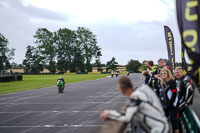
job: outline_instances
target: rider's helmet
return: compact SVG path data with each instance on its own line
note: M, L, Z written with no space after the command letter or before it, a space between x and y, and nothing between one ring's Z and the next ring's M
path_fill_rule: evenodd
M57 78L60 79L64 79L61 77Z

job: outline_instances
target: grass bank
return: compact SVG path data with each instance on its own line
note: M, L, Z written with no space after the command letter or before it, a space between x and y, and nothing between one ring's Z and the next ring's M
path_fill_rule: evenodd
M18 81L10 82L0 83L0 94L3 94L8 93L21 91L34 89L43 88L47 87L56 86L56 82L59 76L59 75L27 75L23 75L23 81ZM60 75L61 76L64 78L67 84L72 83L74 83L84 81L93 80L101 78L104 78L109 75L105 74L77 74L79 75L73 74L66 74L64 75Z

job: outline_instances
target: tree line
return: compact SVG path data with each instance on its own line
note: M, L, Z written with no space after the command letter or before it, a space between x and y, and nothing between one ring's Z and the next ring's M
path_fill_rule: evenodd
M46 67L50 72L55 73L57 69L61 72L71 71L69 72L86 72L84 71L91 72L93 67L97 67L98 71L102 71L102 67L106 67L106 71L112 70L116 70L119 65L114 57L109 61L105 64L102 64L100 58L102 56L101 49L97 44L97 40L96 37L89 28L81 27L76 30L71 30L67 28L61 28L54 32L52 32L45 28L38 28L34 36L35 40L34 42L35 46L28 45L26 48L25 58L22 63L23 64L10 63L14 56L15 48L8 48L9 43L7 39L0 33L0 70L3 70L11 68L22 68L28 73L38 73ZM131 59L126 66L127 71L139 72L139 69L145 69L144 60L141 64L138 60ZM91 61L95 58L95 63L92 64ZM181 63L177 63L177 65L181 65Z
M68 70L71 72L78 72L76 71L86 72L84 71L90 72L92 71L92 67L91 62L94 57L98 63L99 62L102 55L101 53L101 49L97 44L96 34L95 36L90 29L83 27L78 27L78 29L76 30L72 30L65 28L61 28L57 31L56 32L52 32L48 30L45 28L39 28L34 35L36 47L28 45L23 64L25 67L26 72L37 73L43 69L44 67L48 69L50 72L55 73L57 68L60 72L65 72Z
M0 33L0 70L3 70L11 68L11 65L10 60L13 59L15 49L13 48L9 49L11 48L8 48L8 39L7 39L3 36L4 35Z

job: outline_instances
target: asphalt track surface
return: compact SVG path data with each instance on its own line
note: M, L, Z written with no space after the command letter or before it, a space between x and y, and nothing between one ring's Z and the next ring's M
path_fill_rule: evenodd
M115 109L119 110L127 100L124 96L121 95L117 88L117 82L118 78L107 78L71 84L67 84L63 94L58 93L57 87L44 88L26 91L1 95L0 96L0 133L94 133L98 132L103 125L103 121L99 119L99 115L102 110L107 109ZM136 87L143 83L143 78L141 74L131 74L130 77Z

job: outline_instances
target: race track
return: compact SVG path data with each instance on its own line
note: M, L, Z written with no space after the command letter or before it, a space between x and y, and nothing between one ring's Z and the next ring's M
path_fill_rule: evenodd
M59 94L56 87L43 88L39 89L8 94L4 95L0 95L0 133L94 133L98 132L103 125L103 121L99 119L100 112L104 109L120 109L126 101L126 98L120 94L117 88L117 78L105 78L100 80L89 81L67 85L63 94ZM130 76L136 87L143 83L143 77L139 74L133 74Z

